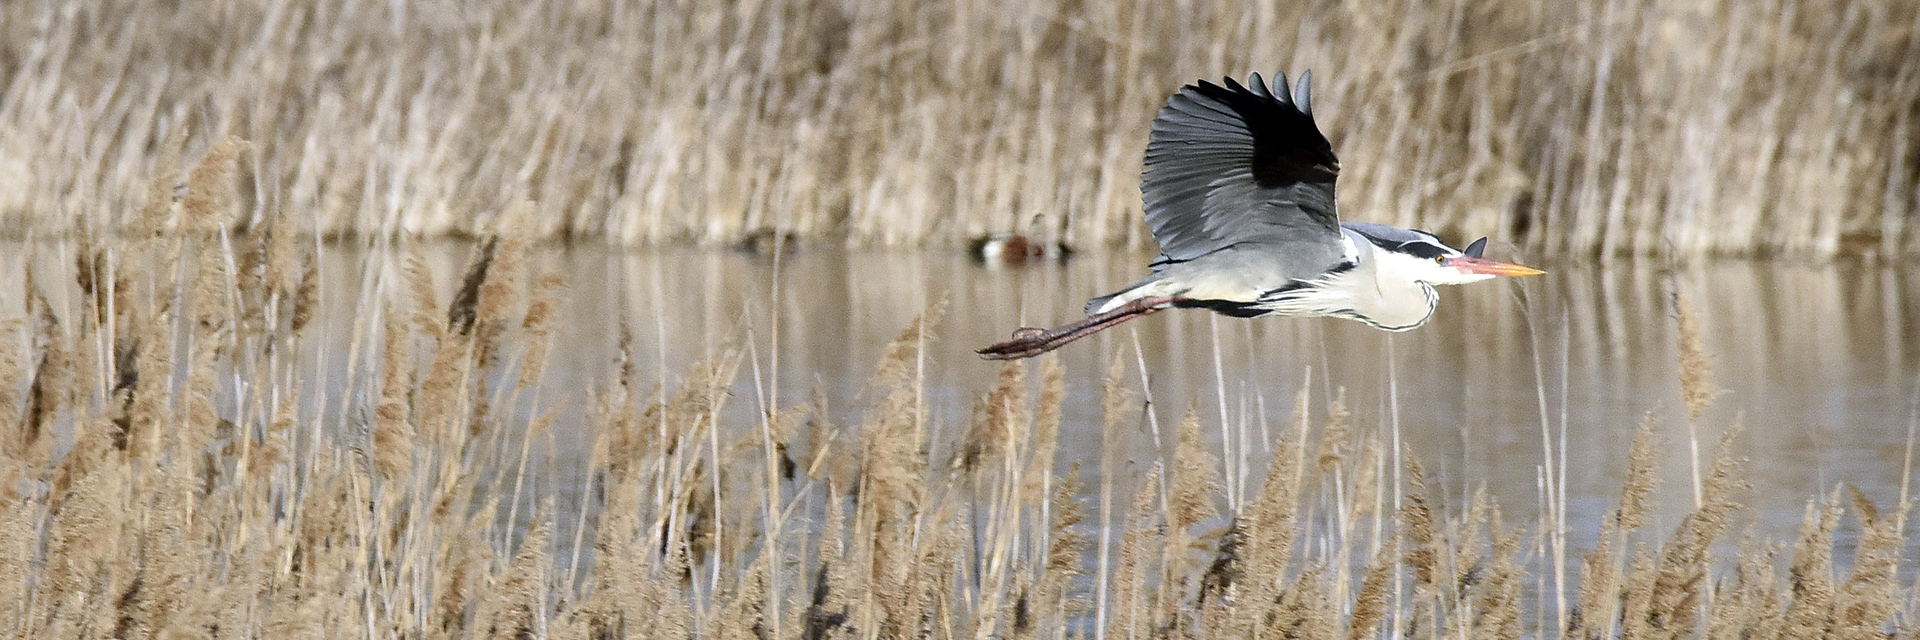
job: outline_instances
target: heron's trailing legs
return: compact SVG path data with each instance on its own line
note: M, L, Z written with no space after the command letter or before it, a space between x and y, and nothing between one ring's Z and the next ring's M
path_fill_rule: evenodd
M985 359L1003 360L1032 357L1058 348L1071 342L1134 318L1151 314L1172 304L1177 299L1170 296L1136 299L1110 311L1089 316L1077 322L1051 329L1043 329L1027 327L1016 330L1010 339L976 351Z

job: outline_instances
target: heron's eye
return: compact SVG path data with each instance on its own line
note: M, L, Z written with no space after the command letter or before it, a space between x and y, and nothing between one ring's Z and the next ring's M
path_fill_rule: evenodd
M1436 256L1434 259L1435 263L1441 265L1445 265L1448 260L1447 256L1441 255L1443 256Z

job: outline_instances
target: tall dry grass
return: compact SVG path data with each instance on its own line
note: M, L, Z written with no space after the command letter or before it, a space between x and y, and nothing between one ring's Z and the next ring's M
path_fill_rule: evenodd
M218 0L180 4L119 0L93 3L13 2L0 7L0 219L13 234L105 233L133 228L134 194L181 148L197 152L232 134L255 142L239 166L250 205L233 222L242 228L287 216L285 227L324 235L483 234L517 202L539 203L526 228L538 238L605 238L619 243L734 242L772 232L861 246L951 242L984 232L1017 231L1078 246L1146 244L1136 183L1149 120L1165 95L1196 78L1317 69L1318 116L1345 158L1344 208L1352 218L1507 238L1540 253L1910 253L1920 249L1912 221L1920 178L1920 8L1908 0L1709 2L1658 0L1450 3L1390 0L1236 3L889 3L820 1L483 3Z
M1670 529L1653 528L1654 451L1666 431L1650 421L1635 441L1618 509L1607 516L1567 595L1548 593L1540 542L1556 520L1514 521L1482 494L1459 506L1443 503L1416 459L1382 444L1378 431L1351 426L1338 400L1316 421L1303 388L1292 420L1272 433L1267 474L1236 507L1227 501L1224 461L1205 440L1208 419L1193 409L1135 475L1122 459L1150 434L1121 358L1105 380L1101 470L1056 469L1066 376L1053 359L1006 365L959 442L941 442L923 415L924 348L941 324L939 304L898 334L873 371L857 421L837 424L818 397L776 407L771 393L752 420L729 416L743 372L768 367L749 351L723 350L676 376L647 377L617 358L588 393L572 397L543 383L544 328L564 298L564 280L531 264L514 234L482 240L450 299L404 245L369 254L392 263L362 290L365 311L348 327L315 324L315 250L267 223L229 234L236 141L208 152L177 190L164 176L138 222L149 231L123 241L86 240L58 272L29 274L27 315L0 322L0 381L0 631L14 637L293 637L834 638L1541 637L1913 637L1914 591L1900 576L1908 504L1876 505L1856 491L1813 499L1797 541L1735 540L1744 468L1724 440L1704 464L1698 506ZM576 487L527 462L554 456L554 415L567 402L588 405L581 433L593 443ZM302 350L324 332L348 332L348 354ZM1561 618L1541 614L1555 600L1575 603ZM331 369L350 372L333 384L308 377ZM1699 359L1687 376L1711 377Z

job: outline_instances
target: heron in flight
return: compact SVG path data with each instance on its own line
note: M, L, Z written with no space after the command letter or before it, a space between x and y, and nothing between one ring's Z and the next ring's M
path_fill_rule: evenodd
M1153 121L1142 179L1145 218L1162 250L1145 278L1115 293L1089 300L1086 319L1053 329L1021 328L1010 339L977 351L988 360L1032 357L1128 320L1171 307L1207 309L1234 317L1283 316L1332 316L1353 319L1387 331L1407 331L1428 322L1437 304L1436 285L1464 284L1502 276L1537 275L1541 270L1483 258L1485 237L1458 251L1428 232L1370 223L1340 222L1334 201L1339 162L1311 116L1310 71L1290 93L1284 73L1270 89L1256 72L1244 86L1227 77L1222 87L1203 80L1170 97Z

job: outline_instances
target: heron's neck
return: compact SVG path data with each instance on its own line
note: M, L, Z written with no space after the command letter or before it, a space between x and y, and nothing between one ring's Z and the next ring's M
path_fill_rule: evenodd
M1413 279L1412 274L1417 273L1420 259L1392 252L1376 250L1363 267L1349 273L1361 285L1352 289L1354 293L1353 308L1364 322L1385 330L1402 331L1416 328L1429 320L1436 306L1437 293L1431 285Z

